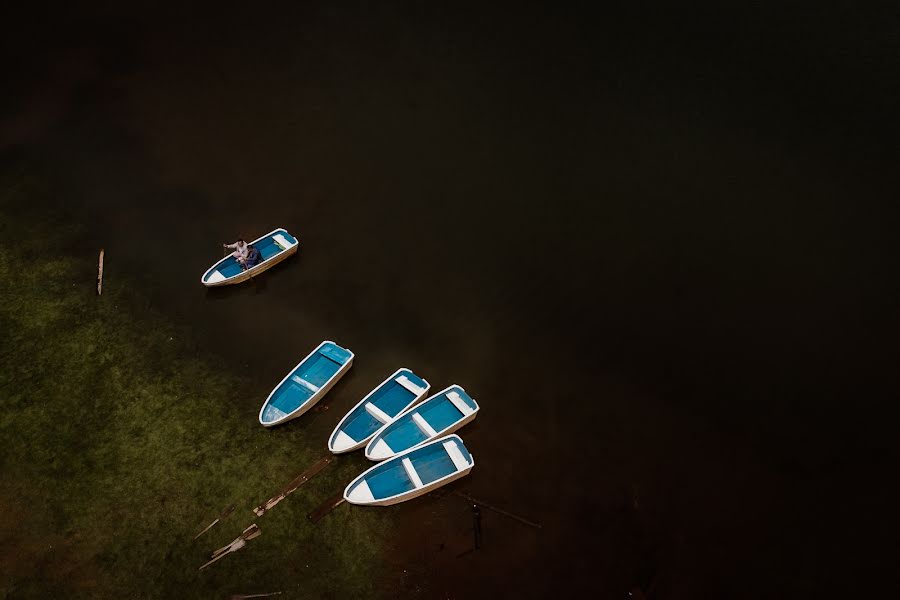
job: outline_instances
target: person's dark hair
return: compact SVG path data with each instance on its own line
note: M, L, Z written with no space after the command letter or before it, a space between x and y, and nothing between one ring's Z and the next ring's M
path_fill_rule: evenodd
M238 238L237 242L242 243L244 243L245 242L243 238Z

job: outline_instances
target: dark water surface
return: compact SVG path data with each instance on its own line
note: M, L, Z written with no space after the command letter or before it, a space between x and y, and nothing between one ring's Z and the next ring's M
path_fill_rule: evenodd
M618 598L634 585L653 586L652 598L849 596L862 586L882 587L886 473L897 472L886 394L866 388L895 372L886 342L896 326L894 237L898 223L885 211L897 188L897 15L895 9L714 8L554 9L375 4L159 8L129 4L7 18L7 91L0 103L2 159L33 165L60 190L59 201L87 224L97 245L107 248L107 285L126 275L207 354L222 356L224 368L246 370L262 398L293 364L322 339L332 339L357 353L353 370L309 435L324 438L346 409L399 365L411 367L439 389L457 382L483 405L477 422L460 432L478 461L472 476L453 488L540 522L539 531L483 510L483 549L473 552L471 508L457 496L423 499L394 508L397 535L386 567L404 575L402 595L428 597L544 597L556 593ZM282 225L301 239L300 254L249 285L207 292L198 277L221 254L220 242L254 237Z

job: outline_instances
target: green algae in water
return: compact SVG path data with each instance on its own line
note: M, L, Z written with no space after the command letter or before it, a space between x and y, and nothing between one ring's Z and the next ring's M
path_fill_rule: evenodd
M257 424L258 397L239 376L213 368L213 359L189 354L181 335L160 315L145 310L146 302L122 281L106 281L102 298L94 295L95 256L74 253L84 234L60 215L49 218L34 208L46 193L36 181L0 181L0 233L8 242L0 256L0 483L0 596L14 598L68 597L187 598L226 597L231 594L283 591L286 597L357 597L379 594L376 581L386 526L384 512L342 506L315 527L305 515L363 469L363 461L339 459L261 518L250 511L323 454L324 441L305 439L300 429L287 426L271 433ZM263 535L201 573L197 571L213 549L229 542L253 521L258 523ZM195 543L191 538L232 502L238 509Z

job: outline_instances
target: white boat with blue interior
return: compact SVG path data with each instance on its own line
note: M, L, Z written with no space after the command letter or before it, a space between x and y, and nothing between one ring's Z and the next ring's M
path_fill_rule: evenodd
M259 420L262 425L269 427L283 423L301 415L314 406L351 367L354 355L350 350L341 347L331 341L324 341L284 377L268 396L259 413Z
M400 368L369 393L344 416L335 428L328 440L328 449L335 454L349 452L363 447L380 428L389 423L398 415L424 397L430 388L430 384L407 368Z
M475 464L474 459L458 435L449 435L403 452L368 469L351 482L344 491L344 499L352 504L386 506L412 499L449 483L470 473Z
M247 244L255 247L260 253L260 261L257 265L245 270L231 254L218 261L204 273L200 282L207 287L215 287L239 283L247 280L263 272L286 259L297 252L299 245L299 240L282 228L279 228Z
M377 432L365 448L365 456L371 460L384 460L406 450L455 431L475 418L480 407L459 385L452 385L420 403L409 408Z

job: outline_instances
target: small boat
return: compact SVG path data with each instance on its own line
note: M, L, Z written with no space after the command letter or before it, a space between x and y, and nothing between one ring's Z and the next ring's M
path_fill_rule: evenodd
M201 278L201 282L208 287L215 287L239 283L247 280L263 272L297 252L299 245L298 239L293 236L283 228L279 228L249 243L260 252L261 260L258 264L246 270L242 270L241 266L231 254L220 260L207 270Z
M259 413L259 421L263 426L270 427L300 416L314 406L351 367L354 356L352 352L330 341L324 341L287 374L268 396Z
M479 409L478 404L465 391L461 386L453 385L405 411L376 433L365 449L365 456L371 460L384 460L404 451L455 431L475 418Z
M403 452L368 469L351 482L344 491L344 499L352 504L388 506L414 498L447 484L468 474L474 466L474 459L458 435L450 435L432 441L424 445Z
M365 446L369 439L382 427L390 422L398 415L424 397L430 388L430 384L406 368L401 368L385 380L369 393L345 415L336 427L329 438L328 449L335 454L349 452Z

